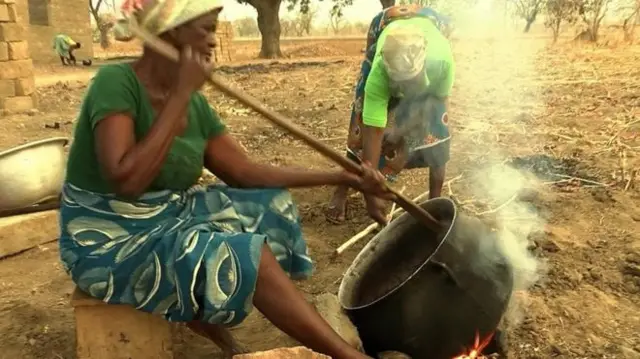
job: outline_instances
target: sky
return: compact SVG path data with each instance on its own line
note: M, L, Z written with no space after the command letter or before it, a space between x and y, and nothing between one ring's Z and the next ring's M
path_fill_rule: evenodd
M354 4L344 10L345 17L352 21L365 21L367 22L381 10L381 6L379 0L354 0ZM239 4L236 0L223 0L224 5L224 9L221 15L222 18L230 21L249 16L254 17L257 15L255 9L248 5ZM318 8L318 17L328 19L330 10L332 6L332 0L325 0L321 1L312 1ZM287 16L286 5L282 5L280 14L282 18ZM123 0L116 0L116 5L119 6Z

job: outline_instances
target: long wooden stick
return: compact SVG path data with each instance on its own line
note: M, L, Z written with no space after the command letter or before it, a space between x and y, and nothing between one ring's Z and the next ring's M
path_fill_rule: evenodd
M352 172L361 173L362 169L360 165L337 152L330 147L314 138L282 115L267 108L257 100L248 94L227 84L217 75L211 74L209 78L209 82L223 92L259 113L271 122L283 129L293 136L301 140L321 154L330 159L345 169ZM175 62L179 62L179 52L171 45L133 23L130 26L130 31L142 40L153 49L162 55ZM388 188L396 197L395 202L407 212L422 222L428 227L434 230L440 230L441 224L425 210L397 191L392 188Z
M335 251L336 256L341 254L354 244L374 231L379 227L379 223L373 223L367 227L363 230L359 232L345 242L339 247ZM415 197L412 201L418 203L422 201L427 198L430 192L427 191ZM391 212L391 218L394 218L401 214L404 210L401 208ZM455 181L459 180L463 175L459 175L451 179L446 182L445 185L449 186Z

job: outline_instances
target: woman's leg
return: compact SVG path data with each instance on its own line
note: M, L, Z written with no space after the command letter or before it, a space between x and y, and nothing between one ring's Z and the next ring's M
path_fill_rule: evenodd
M337 224L346 221L347 201L349 192L349 188L345 186L337 186L333 194L326 212L326 217L328 221Z
M437 198L442 196L442 190L445 178L446 167L447 166L443 165L439 167L430 167L429 172L429 192L430 190L429 197L430 199Z
M380 26L384 13L384 11L377 14L371 21L367 34L367 42L365 50L366 54L366 59L362 62L358 81L356 85L354 102L352 105L348 138L347 143L348 147L359 147L351 145L354 143L361 141L361 131L354 131L354 126L361 126L361 119L366 81L371 70L371 64L375 55L376 49L376 42L381 31ZM335 190L325 213L326 218L330 223L338 224L346 220L347 202L349 191L348 187L337 186ZM350 157L348 153L346 157Z
M342 339L307 301L288 277L279 264L267 245L262 247L262 256L258 271L258 277L253 302L260 312L277 327L304 345L317 352L325 354L337 359L364 358L369 358L350 346Z

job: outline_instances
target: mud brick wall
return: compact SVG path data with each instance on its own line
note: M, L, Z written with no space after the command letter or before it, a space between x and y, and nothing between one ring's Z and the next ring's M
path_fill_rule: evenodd
M35 107L35 89L33 67L29 52L27 29L18 22L19 13L17 9L16 0L0 0L0 111L19 112L29 110Z
M225 21L220 21L217 28L216 33L217 46L215 50L215 59L216 63L222 63L229 62L233 61L233 28L231 22Z
M28 29L28 39L31 56L35 63L51 63L60 61L53 49L53 37L61 32L82 43L82 48L73 52L78 60L93 58L93 44L91 22L87 0L15 0L19 17L18 21Z

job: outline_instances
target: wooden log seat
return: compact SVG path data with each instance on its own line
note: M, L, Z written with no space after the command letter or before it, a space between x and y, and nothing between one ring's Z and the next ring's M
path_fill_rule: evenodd
M76 343L77 359L173 359L171 327L170 323L160 317L139 311L130 306L122 305L110 305L89 296L76 288L72 296L71 303L74 310L76 325Z

